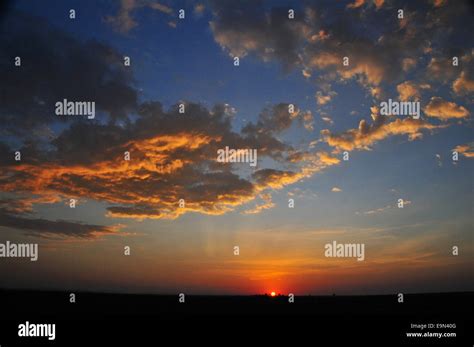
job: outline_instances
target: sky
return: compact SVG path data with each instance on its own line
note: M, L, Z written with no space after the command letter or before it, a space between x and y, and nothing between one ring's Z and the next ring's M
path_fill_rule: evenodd
M320 1L170 1L138 0L102 1L45 1L20 0L2 5L0 22L0 242L38 243L40 259L0 258L1 287L169 294L259 294L271 292L296 295L419 293L473 290L473 193L474 145L472 112L474 84L473 7L464 1L432 0L414 2L382 0ZM55 103L62 100L95 102L95 117L56 115ZM325 257L326 243L364 243L365 259ZM226 148L258 150L258 164L217 162L217 150ZM420 117L381 114L381 103L389 101L420 103ZM21 66L15 66L15 57L21 57ZM78 202L74 209L70 207L71 198ZM22 160L14 160L18 150Z

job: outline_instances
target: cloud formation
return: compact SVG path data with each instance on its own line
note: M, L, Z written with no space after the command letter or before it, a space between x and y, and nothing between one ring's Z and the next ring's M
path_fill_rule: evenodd
M137 21L134 19L133 14L136 10L143 8L147 8L161 12L166 14L171 15L173 11L171 7L151 0L120 0L120 6L116 15L114 16L108 15L105 19L106 23L110 24L115 30L121 33L127 33L138 25Z
M257 214L265 210L273 208L275 205L272 200L271 194L267 193L264 193L260 195L262 202L262 203L255 205L253 208L243 211L243 214Z
M399 94L399 99L402 101L418 101L421 99L421 95L420 91L423 90L430 89L430 85L428 84L418 84L412 81L406 81L396 86Z
M305 118L298 112L290 113L288 104L281 104L266 109L260 114L256 123L248 123L240 134L232 131L231 118L224 105L217 105L211 111L198 104L185 103L187 122L182 122L183 115L179 113L178 104L166 112L158 102L142 104L137 111L138 119L125 125L103 124L82 121L73 123L48 144L52 149L40 160L31 160L26 156L23 162L7 161L0 169L0 188L5 192L58 198L51 200L44 199L35 203L55 203L58 199L75 198L108 202L107 215L114 218L154 219L172 219L190 211L213 215L223 214L258 197L269 197L263 193L268 189L278 189L298 181L331 164L318 159L309 152L295 160L295 151L292 146L280 141L276 136L292 126L300 126ZM260 168L249 176L245 174L245 168L238 163L218 163L216 159L217 151L227 146L234 148L257 148L259 158L266 157L278 165L291 166L292 170L281 170ZM125 152L130 153L130 160L125 159Z
M467 158L474 158L474 143L469 143L467 144L459 145L454 148L454 152L455 151L461 154Z
M469 117L470 113L465 107L455 104L457 103L446 101L440 97L434 96L430 100L426 106L423 111L428 117L432 117L437 118L444 121L448 120L452 118L464 118Z
M110 47L95 41L82 42L57 30L43 20L18 13L14 13L6 17L0 32L0 75L2 76L0 98L0 120L3 134L42 137L49 136L49 127L56 123L68 123L70 118L57 116L54 112L54 104L65 99L73 101L96 101L96 112L102 112L111 119L124 119L128 113L137 107L137 92L133 86L132 71L123 65L123 56ZM21 58L21 66L14 66L14 55ZM15 52L13 57L10 52Z
M470 53L465 54L461 59L460 63L462 67L462 71L456 79L452 84L452 88L454 92L458 95L467 95L474 92L474 49L472 49Z
M361 83L376 86L385 81L395 81L404 76L399 72L407 72L417 64L413 57L422 56L429 52L434 56L442 53L435 50L432 40L436 39L437 48L450 46L451 39L461 34L463 24L472 28L472 24L467 14L469 10L468 2L461 1L456 4L447 4L441 8L429 9L426 15L418 11L414 5L402 3L384 7L384 1L371 1L357 0L346 4L348 11L343 17L332 15L328 9L309 2L295 9L296 15L294 19L288 18L288 6L272 7L268 10L265 1L211 1L214 17L210 24L216 42L232 56L244 57L249 54L255 54L264 61L279 60L286 69L300 67L306 77L312 76L311 69L331 77L332 81L336 75L342 79L358 78ZM405 17L402 21L393 14L393 8L404 8ZM348 66L343 65L343 57L349 57ZM384 15L370 11L387 11ZM370 38L366 32L378 33ZM438 62L440 58L434 57L432 62ZM446 32L445 27L450 27L450 33Z
M25 218L11 213L0 208L0 226L26 231L28 234L43 237L60 237L67 238L71 237L80 238L97 238L106 235L118 234L121 227L120 225L114 226L105 226L86 224L83 223L58 220L53 221L40 218Z
M350 129L339 134L333 134L330 130L326 129L321 131L322 138L328 145L334 148L335 154L342 151L363 150L370 150L370 147L375 143L391 136L402 135L408 135L409 140L414 140L423 137L423 130L432 130L444 127L439 125L434 125L419 119L407 118L401 119L397 118L395 119L380 115L377 107L372 107L372 112L371 116L373 121L370 125L366 120L360 120L358 128L354 129Z

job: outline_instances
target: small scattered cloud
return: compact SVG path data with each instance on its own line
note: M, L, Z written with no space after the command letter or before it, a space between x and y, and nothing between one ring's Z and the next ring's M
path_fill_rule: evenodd
M265 210L273 208L275 205L272 200L272 197L270 193L263 193L259 195L259 197L263 202L259 204L255 205L256 206L250 209L246 210L245 210L241 213L246 214L257 214Z
M432 1L434 7L440 7L446 4L447 0L431 0L431 3Z
M313 131L314 129L314 118L311 111L307 110L307 111L303 113L303 124L305 129L309 131Z
M303 69L302 72L303 76L306 78L310 78L312 76L311 71L307 69Z
M374 3L377 9L380 9L383 5L385 1L383 0L373 0Z
M396 204L394 205L392 204L382 207L366 211L360 212L356 212L356 215L373 215L381 213L394 208L398 208L398 205ZM412 202L409 200L403 200L403 205L406 206L411 204Z
M321 116L321 120L325 122L325 123L329 125L333 125L334 123L334 122L331 118L327 116L323 116L322 118Z
M150 8L167 14L171 14L173 11L171 7L161 4L157 2L153 2L149 1L151 2L146 2L145 5L146 6Z
M419 101L421 97L420 90L426 89L430 89L430 85L428 84L418 84L412 81L406 81L396 86L399 94L399 99L402 101L408 101L410 100Z
M354 0L354 2L353 3L349 3L346 7L351 9L358 8L364 5L365 1L366 0Z
M328 103L332 100L333 97L337 95L337 93L333 91L331 91L326 94L320 91L318 91L315 96L316 100L318 105L324 105Z
M453 150L464 156L467 158L474 158L474 142L472 142L470 143L456 146Z
M197 17L202 16L205 10L206 9L204 4L202 3L196 3L194 7L194 13Z
M318 153L320 161L325 164L331 165L335 165L340 163L340 159L333 156L326 152L322 152Z
M474 92L474 80L470 77L468 76L468 72L466 71L462 71L460 75L453 83L452 88L455 93L461 95L463 95Z
M148 8L170 15L172 14L173 10L171 7L162 4L151 0L120 0L120 7L117 14L114 16L110 15L105 17L105 22L109 24L117 31L125 34L129 32L138 25L137 21L133 18L133 12L141 8Z

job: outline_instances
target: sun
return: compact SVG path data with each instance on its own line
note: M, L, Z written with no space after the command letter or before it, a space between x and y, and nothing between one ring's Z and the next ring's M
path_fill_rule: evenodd
M277 294L273 291L270 293L271 297L275 297L276 295Z

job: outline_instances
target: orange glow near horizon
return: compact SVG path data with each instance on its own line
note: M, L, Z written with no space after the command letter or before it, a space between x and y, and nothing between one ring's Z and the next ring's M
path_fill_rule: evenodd
M276 295L276 294L273 290L270 295L273 297L277 296Z

